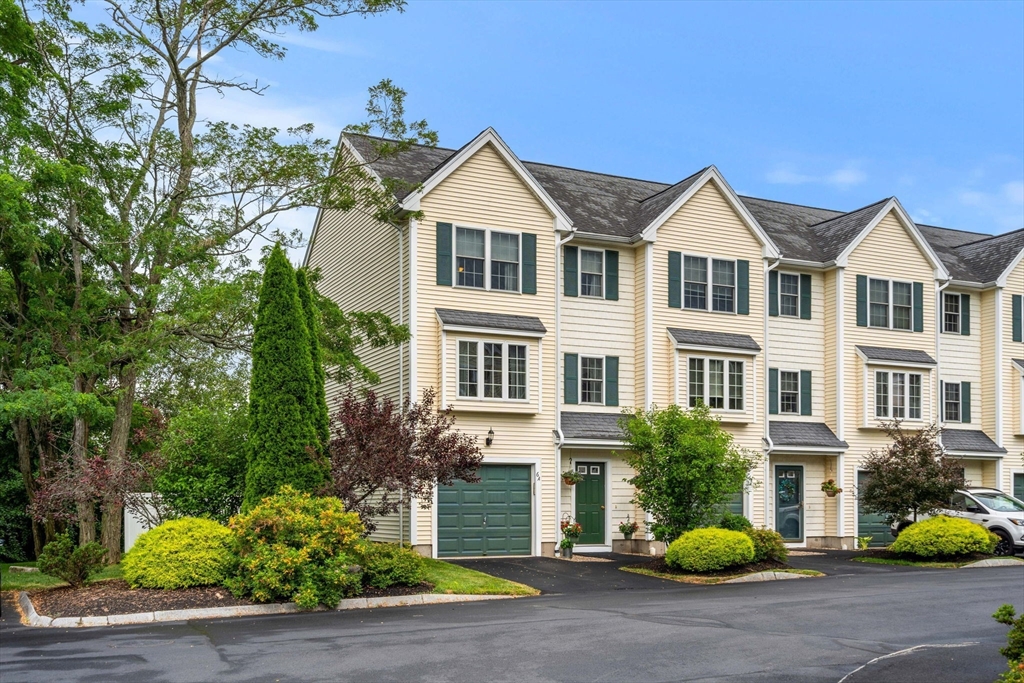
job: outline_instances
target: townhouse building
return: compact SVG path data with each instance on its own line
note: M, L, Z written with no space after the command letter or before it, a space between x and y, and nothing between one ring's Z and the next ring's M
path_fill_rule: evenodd
M380 391L399 399L434 388L442 405L453 407L457 428L478 437L484 457L479 483L441 487L431 501L412 501L407 510L380 523L377 538L410 542L427 556L554 554L561 520L572 516L584 526L579 550L662 551L649 536L626 542L617 526L625 520L645 521L634 502L618 422L625 408L707 404L740 446L763 456L752 485L729 504L757 524L777 529L794 546L851 548L860 534L884 543L888 530L856 503L863 458L889 443L881 424L899 419L908 429L938 423L947 454L961 461L969 484L1001 487L1024 497L1024 260L1024 229L996 236L916 224L894 197L847 213L737 195L713 165L671 185L523 161L490 128L458 150L418 146L394 158L378 159L373 138L343 135L339 153L369 168L377 179L395 178L415 189L396 192L394 220L381 223L357 211L320 213L316 221L305 263L322 271L320 290L348 310L380 310L410 327L412 340L398 348L367 349L361 355L381 375ZM571 468L585 477L576 487L563 484L560 473ZM832 478L843 491L831 498L820 490Z

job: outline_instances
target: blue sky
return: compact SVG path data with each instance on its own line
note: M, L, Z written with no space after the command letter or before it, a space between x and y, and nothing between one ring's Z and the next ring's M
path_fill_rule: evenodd
M408 113L428 120L446 146L457 147L492 125L521 158L672 183L707 165L715 164L739 193L848 211L895 194L918 222L992 233L1024 227L1024 2L1010 3L673 3L411 2L403 14L324 21L316 34L287 34L288 55L283 62L268 62L243 54L227 55L219 68L258 75L271 86L263 99L239 94L216 104L216 113L241 121L285 126L309 120L333 138L345 124L360 120L367 87L387 76L408 91ZM294 219L308 229L308 214Z

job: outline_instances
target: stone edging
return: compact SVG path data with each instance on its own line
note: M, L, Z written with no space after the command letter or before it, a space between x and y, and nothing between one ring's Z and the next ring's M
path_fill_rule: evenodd
M218 618L296 613L300 611L294 603L284 603L160 611L102 616L52 618L38 614L26 592L21 590L17 599L29 626L60 628L106 626ZM513 598L518 596L501 595L426 594L417 595L346 599L341 601L336 609L341 610L452 603Z
M959 568L976 568L993 567L1016 566L1024 565L1024 561L1016 558L991 558L974 562L962 566Z
M813 578L812 575L787 572L767 571L762 571L720 582L724 584L733 583L760 582L765 581L783 580L805 578Z

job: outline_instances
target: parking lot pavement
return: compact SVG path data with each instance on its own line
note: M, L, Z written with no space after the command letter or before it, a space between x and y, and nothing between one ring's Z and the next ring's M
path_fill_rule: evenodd
M538 588L544 593L557 594L573 594L623 590L650 590L678 588L679 584L675 582L623 571L619 567L632 564L642 564L650 560L648 556L619 554L602 554L591 556L603 561L569 561L545 557L499 557L450 560L465 567Z

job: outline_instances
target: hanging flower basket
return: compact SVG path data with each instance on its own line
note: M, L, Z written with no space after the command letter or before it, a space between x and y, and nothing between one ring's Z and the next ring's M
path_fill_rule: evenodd
M561 475L564 483L568 486L573 486L581 482L584 478L582 474L573 470L566 470Z
M837 494L842 492L842 489L838 487L833 478L821 483L821 490L825 493L827 497L834 498Z

